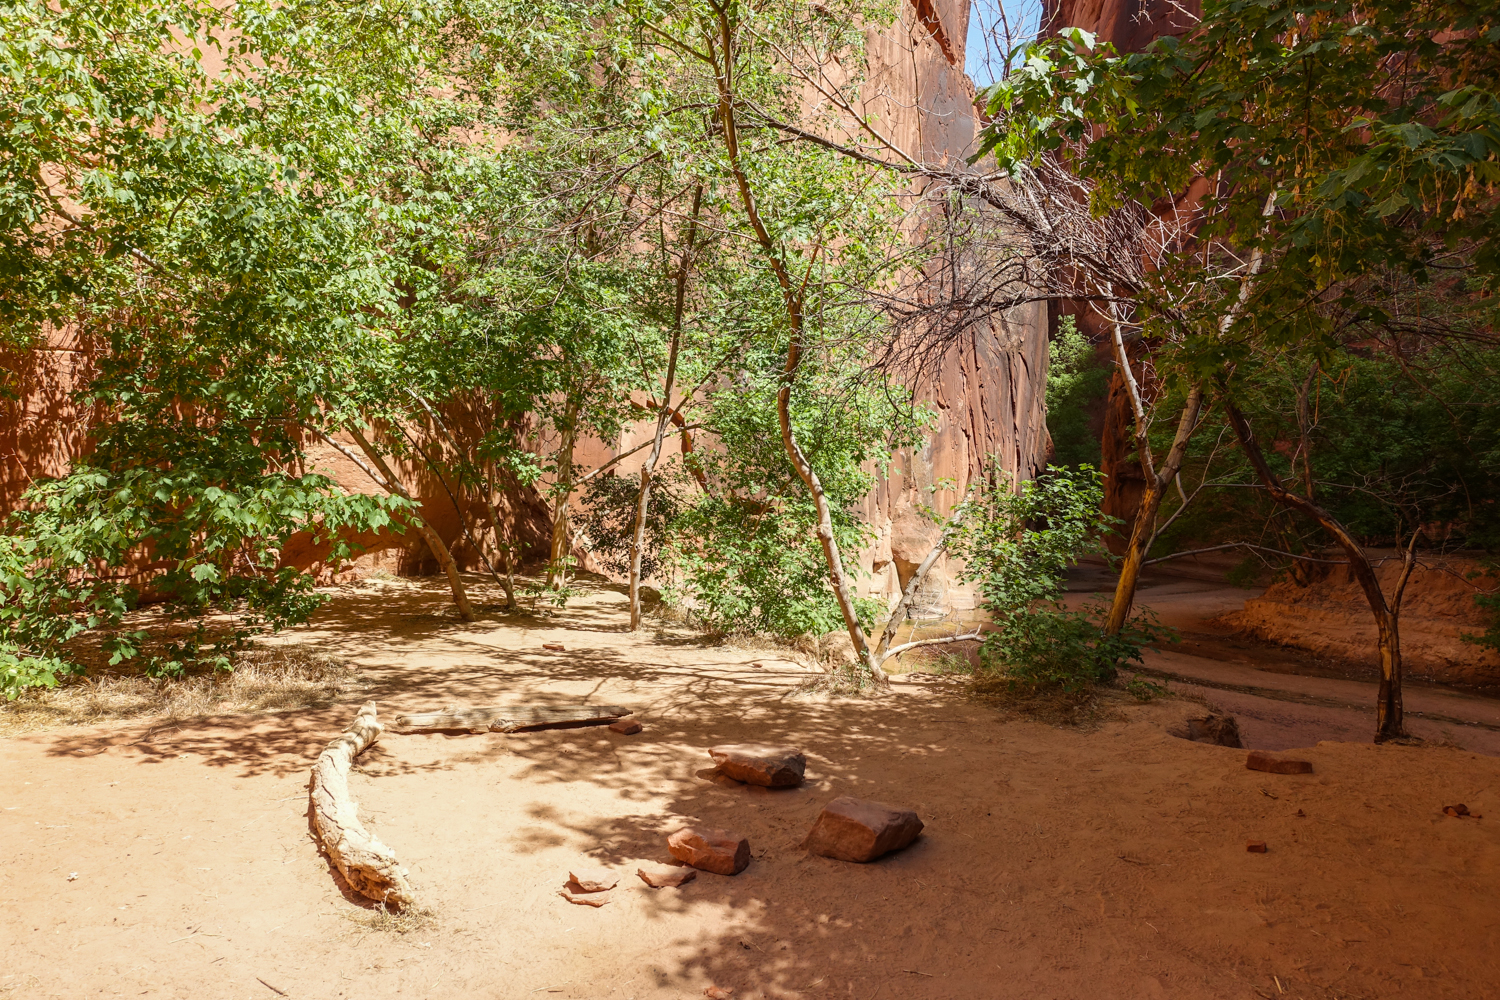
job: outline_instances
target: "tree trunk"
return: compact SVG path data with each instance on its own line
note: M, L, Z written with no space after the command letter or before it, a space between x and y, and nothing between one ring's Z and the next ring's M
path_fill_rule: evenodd
M483 506L495 537L497 549L502 555L505 573L502 581L506 599L506 606L508 610L514 611L516 607L514 592L514 555L511 541L506 536L502 530L493 504L488 495L484 499Z
M829 580L857 657L878 683L889 686L889 678L878 663L860 624L853 603L852 590L842 566L841 555L832 525L831 510L819 478L796 442L791 425L789 411L790 383L784 382L776 400L784 449L813 498L818 518L816 533L822 547L829 572ZM789 351L786 377L790 379L798 351Z
M629 631L633 632L639 629L642 616L640 594L642 570L642 558L652 482L652 468L659 446L654 446L650 457L640 470L640 483L637 501L629 571L629 596L630 618ZM656 440L661 440L663 427L659 421Z
M795 439L789 413L790 392L803 351L805 326L802 286L793 280L780 253L780 249L761 219L751 185L740 159L731 70L735 51L727 6L714 8L719 31L718 52L709 39L719 94L718 115L729 164L747 217L782 291L791 337L776 405L784 449L815 503L818 519L816 533L824 553L831 586L858 659L876 682L889 687L889 679L876 660L853 605L852 591L843 568L838 544L834 535L829 504L819 479Z
M391 849L364 828L357 815L357 804L350 798L347 777L353 759L379 739L382 728L376 717L376 704L372 701L362 706L354 722L322 751L313 769L310 793L313 825L330 859L352 889L393 909L401 909L414 903L414 894Z
M565 586L567 577L563 561L568 553L568 512L574 477L573 454L576 441L579 404L571 398L566 405L563 422L559 429L561 437L557 453L558 470L557 497L554 505L549 560L546 582L548 587L553 587L560 573Z
M413 513L413 523L447 577L460 618L465 621L474 621L477 617L470 603L456 563L446 545L436 531L419 514ZM358 430L350 430L351 434L361 449L384 477L389 489L411 502L416 503L377 450L373 448Z
M1289 491L1269 465L1248 421L1228 397L1221 384L1220 391L1228 418L1244 453L1274 500L1313 519L1340 544L1377 624L1381 675L1375 742L1404 736L1402 704L1402 663L1397 615L1402 594L1413 564L1409 548L1402 576L1392 603L1387 603L1375 571L1362 547L1337 519L1312 500ZM1418 535L1414 532L1411 543L1414 547Z
M1107 634L1118 634L1129 615L1144 558L1154 540L1156 517L1166 488L1178 475L1201 408L1203 392L1201 385L1195 385L1189 394L1173 443L1160 473L1153 469L1141 390L1136 383L1122 336L1118 306L1111 302L1110 312L1121 377L1130 399L1136 420L1137 451L1141 458L1145 488L1106 625ZM1251 298L1263 260L1263 252L1258 246L1252 252L1235 300L1218 320L1218 330L1221 336L1229 331ZM1263 204L1262 217L1269 217L1275 209L1274 191Z
M923 581L940 556L946 551L953 535L961 528L970 499L966 496L955 508L936 543L913 573L896 606L892 611L873 651L875 661L883 666L901 622L913 603Z
M1180 472L1191 437L1197 426L1203 395L1201 386L1194 386L1187 398L1172 445L1160 469L1153 469L1149 454L1150 445L1144 434L1137 434L1140 447L1148 452L1142 456L1142 466L1146 473L1145 489L1133 527L1105 628L1106 634L1117 635L1122 630L1132 608L1141 568L1155 536L1157 515L1167 488Z
M673 334L670 343L668 365L664 381L664 390L652 448L641 469L631 553L629 580L630 632L638 630L641 620L640 594L643 550L654 472L660 457L667 425L673 410L671 401L680 346L687 280L700 209L703 189L700 184L695 190L692 212L676 279Z

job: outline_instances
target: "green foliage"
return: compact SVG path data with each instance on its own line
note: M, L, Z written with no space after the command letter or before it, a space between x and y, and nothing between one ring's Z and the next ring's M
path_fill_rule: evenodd
M640 486L639 478L611 473L595 477L585 489L581 503L584 513L579 523L591 546L590 550L609 571L621 575L628 575ZM669 532L669 526L682 512L683 502L679 492L684 486L665 476L657 476L652 483L651 502L647 513L641 572L643 578L657 577Z
M980 650L985 668L1002 672L1014 684L1075 690L1113 680L1124 662L1140 659L1142 644L1152 640L1158 631L1139 618L1117 636L1104 634L1097 609L1070 611L1062 603L1067 570L1085 556L1108 554L1102 541L1113 520L1101 512L1102 475L1090 467L1073 470L1050 467L1046 475L1012 489L1007 484L989 483L970 495L967 518L950 548L966 562L965 579L979 584L980 606L990 614L996 630L987 636Z
M1126 686L1126 691L1140 702L1149 702L1167 693L1167 689L1165 685L1146 680L1140 677L1133 677Z
M888 19L890 5L856 3L731 5L733 84L749 137L739 158L775 248L761 247L709 112L719 99L714 62L698 56L714 5L630 0L448 2L397 8L335 8L310 0L253 0L228 6L180 0L0 0L0 343L27 345L49 330L74 332L98 364L79 399L99 416L87 453L64 481L37 484L12 527L4 639L7 676L43 682L75 667L57 652L90 628L112 632L113 651L168 672L221 656L242 634L211 642L200 626L174 648L145 651L122 617L148 600L190 621L233 607L248 631L303 620L315 601L309 578L279 565L281 548L299 530L330 539L380 527L405 504L347 496L307 470L307 437L357 429L388 455L439 471L486 498L502 483L540 484L558 504L568 497L575 437L617 438L623 426L669 401L720 440L696 454L709 491L653 512L651 538L716 624L796 632L833 627L809 502L779 445L775 393L790 380L796 433L829 493L841 544L866 537L856 511L876 468L920 423L904 388L863 371L885 328L863 305L865 292L924 262L901 252L904 184L811 143L762 141L779 122L821 129L786 58L835 58L856 90L866 24ZM790 341L785 298L772 259L803 283L802 364L782 372ZM676 392L659 399L670 335L682 336ZM202 53L216 49L224 69L207 73ZM466 418L457 435L442 414Z
M1093 346L1078 330L1075 317L1068 315L1060 319L1057 336L1049 343L1049 362L1046 387L1047 427L1054 446L1053 464L1066 468L1098 465L1101 453L1099 438L1091 426L1094 411L1106 395L1109 381L1109 368L1099 362Z
M1474 596L1475 605L1486 620L1486 629L1479 634L1461 633L1461 638L1464 642L1500 652L1500 585L1500 567L1492 556L1481 564L1481 569L1470 574L1470 580L1479 580L1478 591Z
M1194 241L1166 254L1138 297L1152 328L1169 324L1188 335L1193 366L1210 375L1245 356L1247 343L1331 347L1341 330L1398 327L1473 332L1495 321L1495 282L1500 279L1500 233L1493 209L1500 172L1500 24L1491 8L1461 0L1401 0L1376 5L1357 0L1220 0L1204 4L1202 21L1187 37L1160 37L1143 52L1117 55L1086 32L1072 28L1027 46L1019 69L986 93L989 111L999 116L984 140L1005 165L1019 165L1070 142L1079 147L1068 161L1096 187L1096 209L1175 196L1200 178L1210 179ZM1259 249L1268 261L1227 339L1215 327L1239 292L1239 282L1201 249L1212 240L1227 240L1245 253ZM1423 290L1446 300L1441 312L1404 301Z
M816 533L817 513L781 444L773 400L779 384L778 351L763 348L751 356L762 367L743 370L714 389L709 422L724 447L696 459L710 487L696 497L670 525L672 539L665 560L681 581L666 592L669 600L688 604L707 624L724 631L764 631L783 636L818 635L843 627L842 615L828 586L828 569ZM857 509L874 484L871 466L884 466L892 450L909 442L923 417L901 405L897 390L866 374L846 355L829 354L820 372L810 364L800 375L792 399L793 424L810 462L822 481L830 503L835 539L844 551L857 551L871 536ZM873 600L859 600L862 627L871 628L882 608Z
M805 634L820 635L843 627L842 616L828 589L826 562L808 526L816 520L810 502L787 498L774 505L734 498L720 498L704 495L673 524L679 538L668 555L683 581L667 590L667 600L678 605L687 604L702 623L719 631L766 632L789 638ZM845 518L836 532L842 544L856 545L867 537L862 527ZM862 625L871 629L879 609L874 601L861 601Z
M228 666L227 654L253 635L304 621L326 599L313 590L311 577L279 563L280 550L295 533L310 532L312 545L326 548L326 562L335 566L352 553L347 534L384 527L404 504L390 499L347 495L321 475L227 476L222 468L181 464L170 470L137 466L117 472L84 467L65 478L34 483L0 542L0 655L10 685L55 684L58 673L79 673L83 667L67 652L67 643L85 631L104 628L111 665L144 654L147 674L173 676L194 665ZM145 630L117 631L123 617L145 600L163 609L170 620L194 623L189 633L148 650ZM233 623L211 633L207 617L217 613L234 613Z
M1488 594L1476 594L1474 599L1476 604L1485 614L1489 621L1484 632L1477 634L1461 634L1463 641L1500 652L1500 595L1490 593Z
M1396 357L1382 351L1342 350L1329 354L1315 372L1307 362L1294 356L1260 358L1240 372L1239 404L1264 440L1288 443L1266 452L1269 463L1284 480L1305 489L1310 472L1317 501L1358 537L1374 545L1398 545L1417 526L1428 529L1427 545L1492 549L1500 542L1500 513L1488 499L1500 490L1500 350L1469 345L1428 345ZM1232 438L1219 413L1209 413L1194 443L1182 477L1188 485L1202 480L1225 487L1206 491L1156 542L1157 555L1187 546L1249 540L1296 553L1319 544L1309 525L1268 501L1259 491L1240 488L1256 479L1238 450L1222 446ZM1308 420L1305 444L1297 413L1304 393ZM1164 514L1174 513L1178 502L1175 491L1168 494ZM1171 428L1153 429L1163 447Z

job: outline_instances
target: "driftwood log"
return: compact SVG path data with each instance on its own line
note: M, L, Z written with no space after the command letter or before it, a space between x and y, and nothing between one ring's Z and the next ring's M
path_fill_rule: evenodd
M322 751L313 770L311 800L314 826L330 858L351 887L357 892L392 909L403 909L415 901L404 869L398 866L394 852L366 830L357 818L357 804L350 798L347 777L353 759L378 740L383 728L376 718L376 704L372 701L362 706L354 722Z
M585 705L559 708L542 706L508 706L444 710L396 716L391 729L399 733L409 733L466 730L473 732L492 732L511 733L533 727L575 723L608 722L631 714L631 710L621 706L602 706Z

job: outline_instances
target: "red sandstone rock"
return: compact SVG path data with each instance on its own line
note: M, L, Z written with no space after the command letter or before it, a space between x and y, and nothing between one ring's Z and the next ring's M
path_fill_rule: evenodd
M732 988L722 987L712 985L704 989L704 995L712 1000L727 1000L734 995L734 991Z
M623 735L634 735L642 731L642 727L640 723L632 718L623 718L614 722L608 727L610 730Z
M553 643L545 643L541 645L544 650L557 651L565 651L565 647L563 644Z
M578 868L569 870L570 880L580 889L585 892L598 892L608 890L618 884L620 875L603 868Z
M1247 852L1254 853L1267 853L1268 849L1267 845L1265 841L1258 841L1252 840L1247 842L1246 847Z
M696 878L696 870L690 867L649 871L639 868L636 874L652 888L673 887L678 887Z
M1286 758L1278 758L1259 751L1253 751L1247 756L1246 767L1250 769L1279 774L1289 774L1312 773L1314 768L1310 762L1302 760Z
M715 746L708 751L720 773L737 780L768 787L791 787L802 783L805 774L806 760L804 754L796 747L753 744Z
M811 853L840 860L855 862L868 862L892 851L906 847L916 839L924 825L915 812L843 795L829 803L822 811L803 844Z
M696 868L723 875L736 875L748 866L750 855L748 840L736 833L724 829L687 827L669 836L668 849L674 857Z
M579 892L568 886L559 891L559 895L571 903L596 907L601 907L609 903L609 897L601 893L593 893Z

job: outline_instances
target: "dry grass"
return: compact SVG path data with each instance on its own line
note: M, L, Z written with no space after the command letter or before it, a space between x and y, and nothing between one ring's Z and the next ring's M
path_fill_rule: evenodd
M0 701L0 737L38 730L127 719L177 720L208 715L244 713L306 708L328 703L357 688L357 676L353 667L300 646L279 644L252 649L237 657L236 670L170 680L123 674L99 674L57 688L31 691L12 702Z
M402 935L433 928L437 922L434 911L428 908L411 906L401 910L390 910L382 903L370 909L357 911L346 915L346 919L359 926L363 931L361 938L371 933L386 933Z

